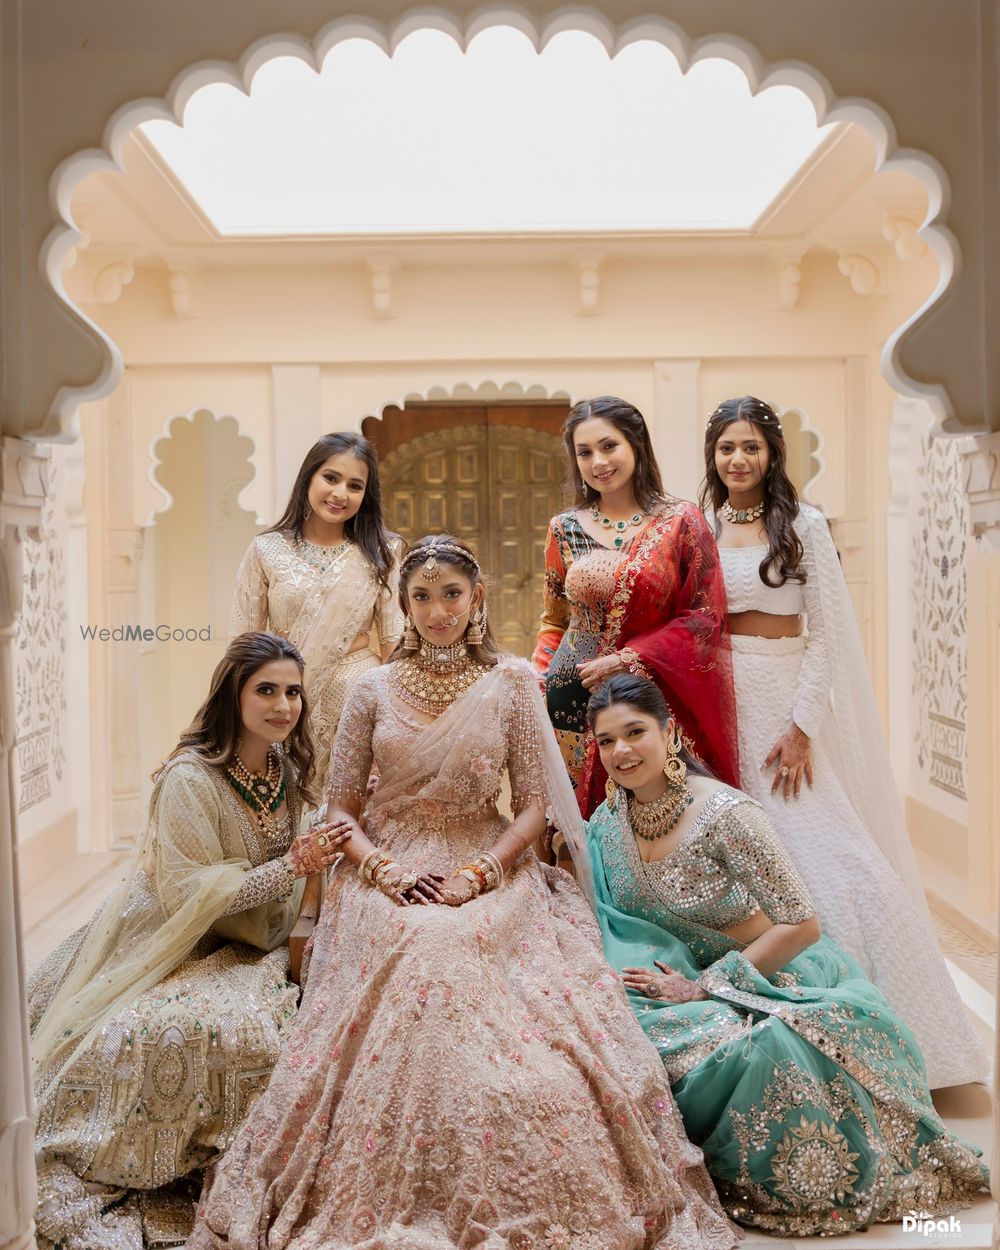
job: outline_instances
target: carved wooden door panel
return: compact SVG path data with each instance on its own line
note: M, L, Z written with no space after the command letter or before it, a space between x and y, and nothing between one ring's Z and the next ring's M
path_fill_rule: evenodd
M390 411L382 423L365 422L365 433L379 445L384 509L388 525L411 543L424 534L449 531L474 545L487 578L493 629L503 650L530 657L538 626L544 578L544 548L548 519L562 508L562 447L558 431L568 408L563 405L475 406L415 405L400 413L398 422Z

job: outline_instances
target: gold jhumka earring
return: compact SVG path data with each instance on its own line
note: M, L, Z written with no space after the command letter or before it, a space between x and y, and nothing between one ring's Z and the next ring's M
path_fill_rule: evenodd
M607 778L605 785L605 796L609 810L616 811L618 792L618 786L611 778Z
M402 642L403 649L407 651L417 651L420 641L419 636L411 619L407 613L404 622L404 632Z
M467 628L465 641L469 645L477 646L482 644L484 640L487 621L487 610L484 602L480 607L474 610L470 616L469 623Z
M673 788L684 786L687 775L687 768L680 756L681 744L680 730L676 729L667 747L667 756L663 767L663 771L669 787Z

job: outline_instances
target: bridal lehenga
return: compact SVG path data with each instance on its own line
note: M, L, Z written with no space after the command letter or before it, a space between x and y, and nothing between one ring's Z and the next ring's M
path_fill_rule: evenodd
M592 907L568 873L542 865L529 849L509 871L503 886L455 909L441 905L398 907L345 864L335 873L316 934L301 1011L267 1089L215 1172L189 1246L251 1250L456 1250L469 1246L489 1250L696 1250L734 1246L737 1234L725 1219L697 1149L688 1142L661 1064L628 1007L623 988L604 961ZM363 798L373 760L380 778L367 807L367 834L410 867L444 873L492 846L507 823L496 810L503 774L508 768L515 810L540 803L581 839L575 803L531 670L521 661L504 659L430 725L419 722L392 698L386 667L361 677L343 717L331 765L334 792Z

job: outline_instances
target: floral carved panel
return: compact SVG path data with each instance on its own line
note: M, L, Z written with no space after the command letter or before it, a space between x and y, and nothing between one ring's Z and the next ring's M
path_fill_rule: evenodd
M918 503L913 555L913 640L916 755L919 768L929 784L958 798L966 799L966 726L967 704L965 547L967 530L967 510L959 451L953 440L925 438L922 443L922 462L918 471Z
M52 487L42 510L39 538L24 537L23 566L23 600L17 628L15 660L16 701L16 766L18 782L18 811L22 813L49 798L65 771L66 761L62 730L66 710L65 665L67 609L66 604L67 584L64 549L57 526L58 474L54 471Z

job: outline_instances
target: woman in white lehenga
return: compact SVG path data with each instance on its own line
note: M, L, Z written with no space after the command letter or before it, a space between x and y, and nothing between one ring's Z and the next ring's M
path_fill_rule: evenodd
M402 564L403 597L413 619L396 659L356 683L332 755L329 817L353 824L345 859L335 871L318 927L299 1018L267 1090L224 1159L202 1201L190 1248L244 1250L640 1250L731 1248L738 1237L723 1216L698 1151L687 1141L664 1073L603 956L592 908L568 873L541 865L530 847L544 832L547 808L590 880L580 818L532 671L524 661L498 656L486 623L480 570L470 549L450 537L421 540ZM510 823L496 809L505 768L509 773L515 817ZM373 760L379 767L378 785L366 805L365 790Z
M849 595L826 521L814 507L800 503L785 470L785 445L778 416L758 398L747 396L722 402L708 422L705 441L706 474L700 504L712 507L727 591L736 693L742 789L763 804L817 905L824 932L856 958L916 1036L926 1059L929 1086L936 1088L985 1078L988 1062L938 948L894 782Z
M296 836L302 801L308 798L314 757L301 695L302 661L292 644L271 634L251 633L234 640L216 669L206 701L155 781L147 828L122 877L89 923L64 941L31 976L28 989L35 1085L39 1206L35 1220L41 1246L66 1250L141 1250L145 1245L179 1244L190 1230L201 1168L226 1146L266 1081L296 1011L297 987L289 982L287 938L298 913L304 875L323 870L344 832L324 826Z
M325 434L307 453L298 472L284 515L272 527L252 540L237 573L229 636L252 630L270 630L292 640L304 658L312 728L317 747L316 777L325 784L330 748L348 692L359 677L391 653L402 631L402 617L397 604L398 566L403 540L384 531L377 459L373 445L359 433Z

